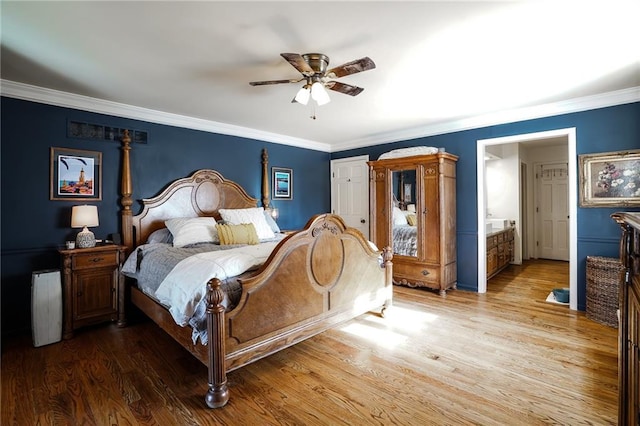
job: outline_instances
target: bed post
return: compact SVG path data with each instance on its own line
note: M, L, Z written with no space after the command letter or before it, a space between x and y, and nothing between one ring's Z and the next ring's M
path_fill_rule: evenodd
M269 208L269 186L268 163L268 157L267 150L265 147L262 151L262 203L265 210Z
M128 130L124 130L123 136L121 140L122 144L121 187L121 199L122 211L121 209L122 244L127 247L127 255L134 247L132 225L132 212L131 207L133 203L132 198L131 168L130 165L130 144L131 140Z
M386 310L392 306L393 278L393 267L392 263L393 253L392 247L388 246L383 249L382 255L384 264L385 272L385 285L390 287L389 298L385 302L383 306L380 314L384 317Z
M224 293L221 287L221 280L214 278L207 282L207 305L206 312L207 318L208 346L208 389L205 399L207 405L211 408L218 408L223 406L229 401L229 394L227 384L225 357L225 330L224 317L225 309L222 303L224 299Z

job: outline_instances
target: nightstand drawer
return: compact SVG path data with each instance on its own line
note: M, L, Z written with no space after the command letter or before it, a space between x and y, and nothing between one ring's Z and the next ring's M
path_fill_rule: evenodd
M110 251L108 252L104 252L80 254L73 257L73 263L72 267L74 270L90 268L97 268L118 265L118 251Z

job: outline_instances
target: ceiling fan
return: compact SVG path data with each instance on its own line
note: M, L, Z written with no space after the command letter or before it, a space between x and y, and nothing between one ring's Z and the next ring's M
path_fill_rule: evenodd
M304 86L300 89L292 101L306 105L311 97L319 105L323 105L331 101L325 88L353 96L360 94L364 89L359 87L335 81L333 79L369 70L375 68L375 63L368 57L361 58L327 70L329 63L329 57L320 53L308 53L304 54L290 53L281 53L281 56L302 74L302 78L249 82L251 86L270 85L275 84L305 82Z

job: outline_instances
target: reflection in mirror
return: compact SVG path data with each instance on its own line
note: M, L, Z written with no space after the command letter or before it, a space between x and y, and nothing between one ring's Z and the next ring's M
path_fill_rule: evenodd
M392 194L393 198L392 229L392 245L394 254L397 255L416 257L418 244L417 219L415 210L416 196L416 171L413 169L396 171L392 173Z

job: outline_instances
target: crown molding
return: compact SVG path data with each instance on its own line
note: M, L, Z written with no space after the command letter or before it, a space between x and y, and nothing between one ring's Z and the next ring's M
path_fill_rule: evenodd
M506 110L432 125L386 133L374 136L351 141L332 146L332 152L336 152L346 150L431 136L491 126L572 113L631 103L640 101L640 86L552 103Z
M149 109L70 93L6 80L0 80L0 95L8 97L40 103L92 112L120 117L185 128L270 142L326 152L330 152L330 145L328 144L269 132L207 120Z
M640 101L640 86L589 96L535 106L513 109L430 125L390 132L333 145L249 128L175 114L54 90L26 84L0 79L0 95L8 97L97 113L167 125L269 142L325 152L334 152L443 134L502 124L572 113L630 103Z

